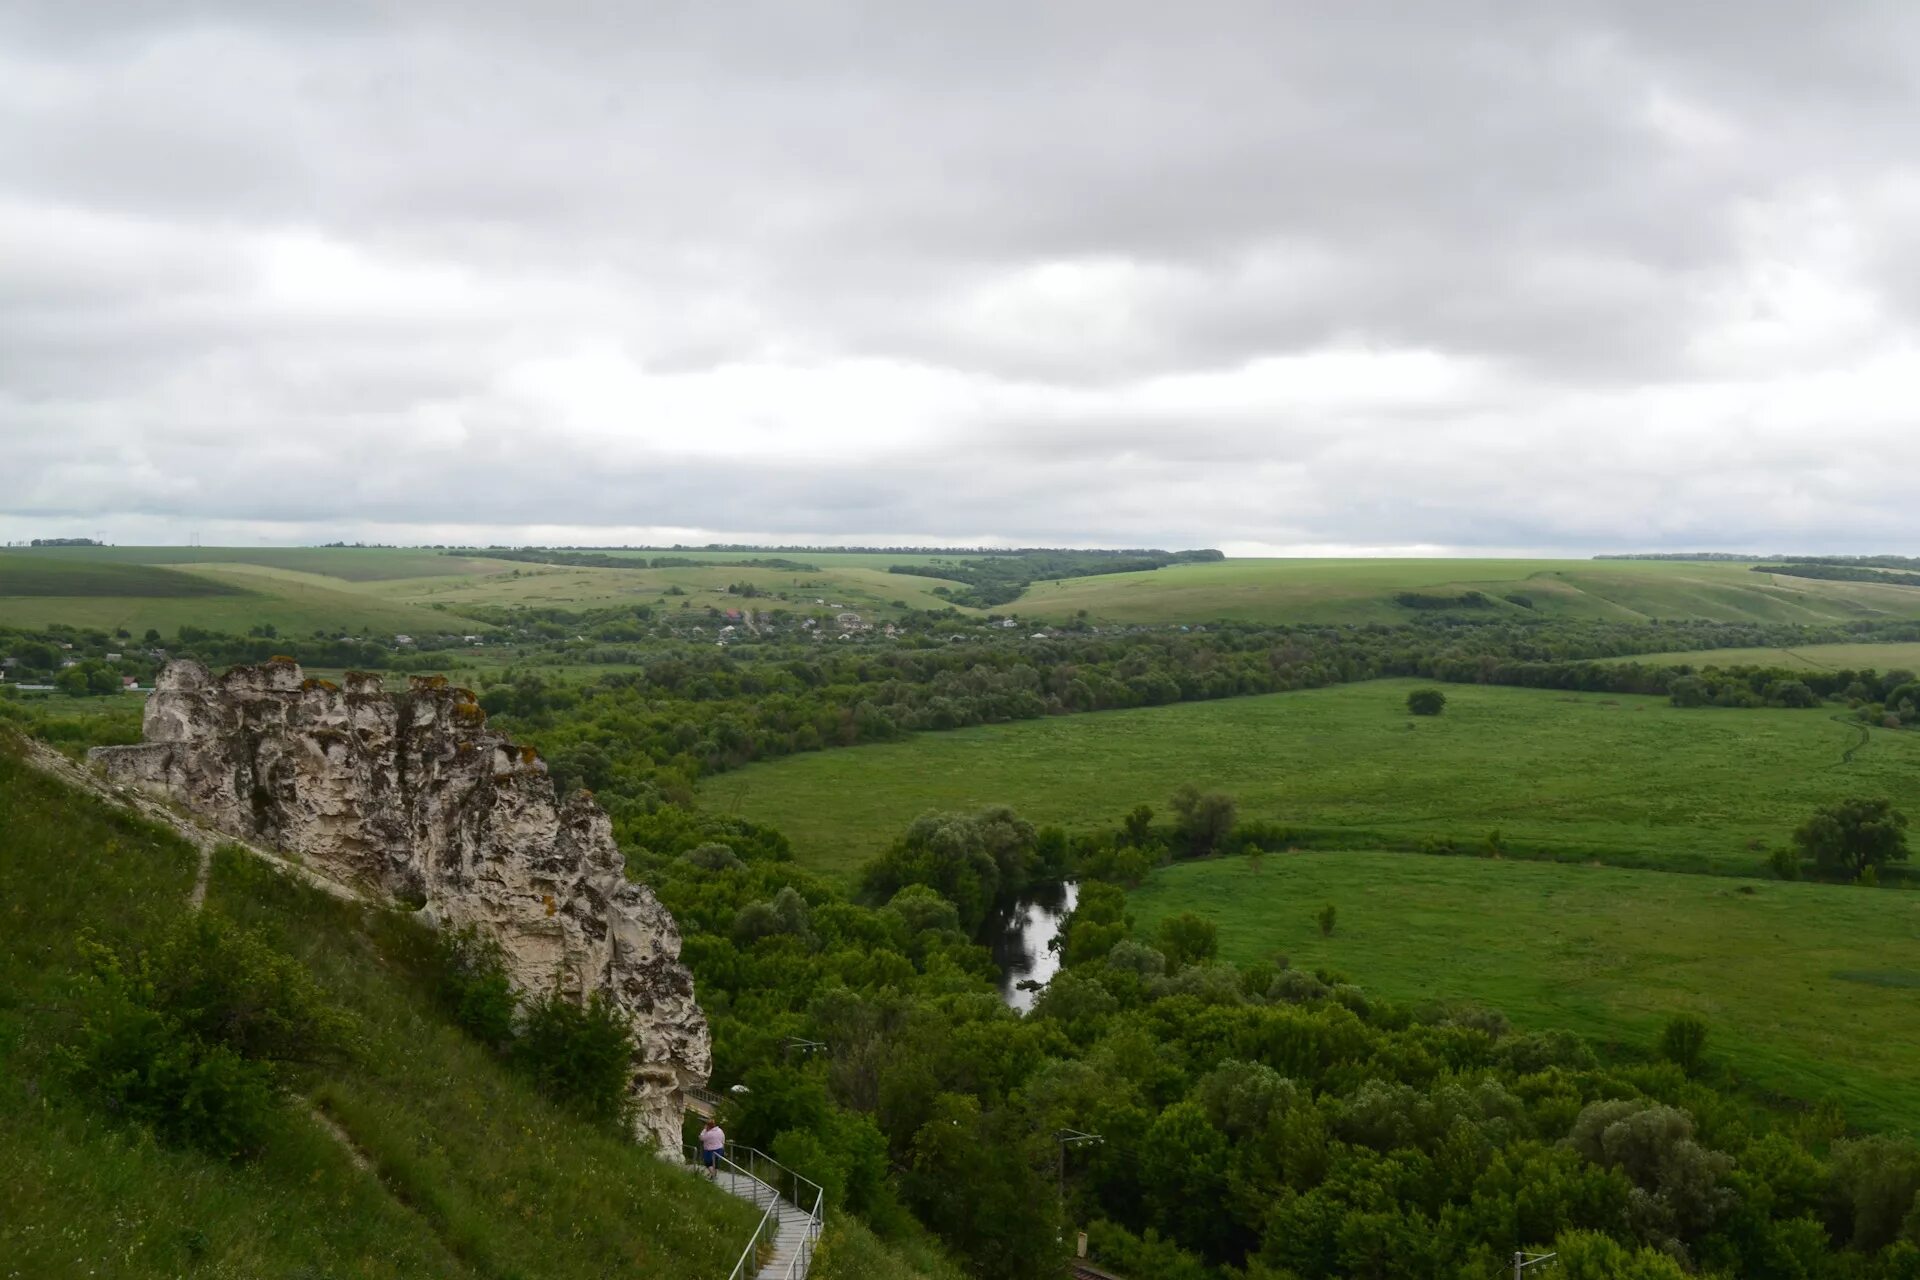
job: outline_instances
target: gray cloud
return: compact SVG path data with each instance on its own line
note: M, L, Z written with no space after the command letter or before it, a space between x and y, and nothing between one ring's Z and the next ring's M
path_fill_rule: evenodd
M1917 12L1892 0L1828 11L1778 0L1726 15L1650 3L1406 5L708 5L246 5L15 5L0 18L0 534L103 530L125 542L207 527L278 541L340 536L616 539L650 532L1074 542L1595 549L1631 544L1906 548L1904 475L1920 457L1911 419L1920 270L1914 251Z

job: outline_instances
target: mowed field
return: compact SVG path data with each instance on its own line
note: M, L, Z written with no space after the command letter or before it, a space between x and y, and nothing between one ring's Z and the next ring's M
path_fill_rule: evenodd
M1308 852L1188 863L1160 869L1129 898L1138 934L1149 937L1165 915L1191 909L1217 922L1222 957L1242 963L1284 953L1298 969L1331 965L1371 992L1399 1000L1471 1001L1502 1010L1523 1029L1556 1027L1651 1046L1665 1018L1676 1012L1700 1013L1710 1025L1709 1058L1737 1064L1742 1076L1805 1101L1839 1103L1856 1122L1920 1132L1920 893L1804 883L1759 882L1519 861L1380 853ZM1313 915L1328 902L1338 910L1335 932L1322 938Z
M372 548L248 548L110 547L0 550L0 624L35 627L52 623L170 633L183 624L234 632L269 623L289 635L340 629L391 632L485 630L478 623L450 622L447 615L474 606L580 609L640 604L666 609L749 606L822 614L851 609L882 620L908 609L944 608L947 602L931 593L942 580L886 572L888 563L927 562L931 557L843 554L790 557L818 567L807 573L736 566L754 553L684 553L714 563L695 567L578 568L414 549ZM726 590L732 584L749 584L767 595L749 601ZM679 553L633 553L636 564L650 555Z
M183 625L240 633L266 623L289 635L366 629L374 633L449 630L447 616L413 603L367 593L364 579L357 581L250 563L179 563L171 567L148 567L128 562L0 551L0 624L30 628L58 624L107 629L124 628L136 636L151 627L169 635Z
M1429 836L1477 844L1496 828L1514 848L1574 859L1704 870L1759 871L1766 855L1753 842L1779 845L1815 806L1851 795L1888 796L1920 815L1920 735L1838 722L1825 710L1675 709L1663 699L1465 685L1449 686L1444 716L1412 719L1403 705L1416 681L1388 680L1298 692L1065 717L920 735L898 742L795 756L713 777L700 788L703 806L768 822L786 832L807 864L847 879L920 813L1008 803L1031 820L1076 828L1111 827L1136 803L1164 812L1169 795L1184 782L1233 794L1243 815L1309 828L1315 842L1418 846Z
M1235 559L1138 572L1036 583L1008 608L1024 617L1061 621L1084 611L1097 622L1188 623L1213 621L1351 623L1407 621L1423 614L1393 600L1401 591L1451 597L1478 590L1493 598L1493 606L1464 612L1482 618L1545 616L1637 621L1688 618L1728 621L1813 622L1869 618L1920 618L1920 588L1824 581L1756 573L1746 564L1650 561L1402 559ZM1524 595L1527 606L1504 599Z

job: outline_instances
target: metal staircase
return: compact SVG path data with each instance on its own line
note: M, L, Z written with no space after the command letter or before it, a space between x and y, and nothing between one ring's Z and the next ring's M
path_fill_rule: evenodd
M714 1180L719 1187L761 1209L761 1217L728 1280L802 1280L807 1276L823 1223L824 1189L753 1148L730 1143L723 1147ZM687 1143L688 1162L698 1175L706 1176L698 1161L697 1142Z

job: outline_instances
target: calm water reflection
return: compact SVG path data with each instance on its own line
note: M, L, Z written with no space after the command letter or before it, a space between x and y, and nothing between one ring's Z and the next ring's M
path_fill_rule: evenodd
M982 936L1002 972L1000 991L1008 1006L1023 1012L1032 1008L1040 987L1047 983L1059 968L1059 954L1048 946L1058 934L1062 921L1077 902L1077 884L1063 882L997 910L987 920Z

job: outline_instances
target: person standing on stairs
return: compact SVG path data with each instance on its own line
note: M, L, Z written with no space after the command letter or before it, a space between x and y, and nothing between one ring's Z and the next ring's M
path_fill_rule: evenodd
M705 1167L709 1180L716 1180L718 1160L727 1140L724 1131L713 1118L707 1118L701 1132L699 1140L701 1162Z

